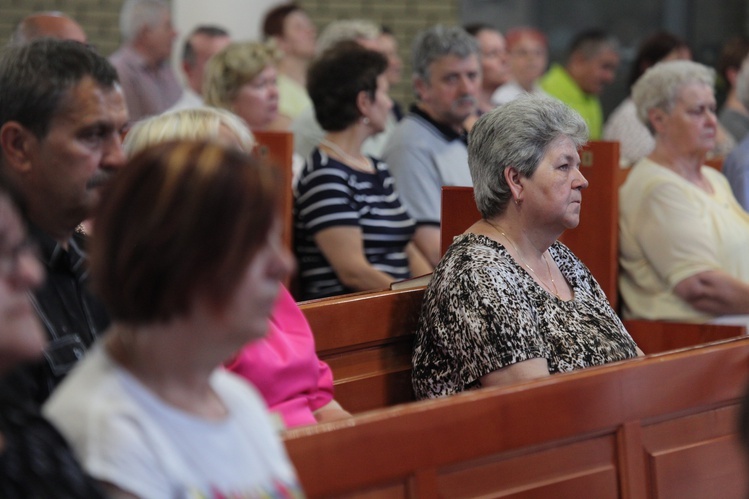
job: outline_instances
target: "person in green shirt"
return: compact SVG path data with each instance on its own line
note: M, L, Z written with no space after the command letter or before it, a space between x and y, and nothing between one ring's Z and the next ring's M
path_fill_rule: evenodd
M614 37L602 30L592 29L577 34L572 41L564 65L554 64L541 79L540 84L541 88L550 95L562 101L580 113L588 125L591 140L600 140L602 136L603 114L599 96L607 85L613 82L619 62L618 43Z

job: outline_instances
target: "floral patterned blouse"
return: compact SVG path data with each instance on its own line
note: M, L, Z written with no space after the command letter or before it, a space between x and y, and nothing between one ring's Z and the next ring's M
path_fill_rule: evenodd
M574 292L574 298L565 302L546 291L515 261L501 244L483 235L467 234L457 237L435 271L424 298L413 356L412 380L416 397L420 399L438 397L480 387L482 376L515 363L535 358L546 358L550 373L564 372L631 358L637 356L636 345L611 307L604 293L585 265L562 243L556 242L550 248L550 254Z

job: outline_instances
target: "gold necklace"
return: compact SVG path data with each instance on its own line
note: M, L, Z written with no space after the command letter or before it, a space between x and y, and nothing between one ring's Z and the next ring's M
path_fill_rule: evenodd
M542 259L544 260L552 285L551 289L546 283L523 258L521 253L515 244L503 230L491 222L487 219L483 220L505 238L509 242L516 252L522 263L525 267L529 269L532 274L538 278L538 280L546 290L550 292L559 299L562 300L560 296L551 271L546 252L542 253Z
M369 173L373 173L373 168L369 159L363 156L358 158L346 152L338 145L327 139L322 139L320 143L338 155L342 159L349 162L351 167Z

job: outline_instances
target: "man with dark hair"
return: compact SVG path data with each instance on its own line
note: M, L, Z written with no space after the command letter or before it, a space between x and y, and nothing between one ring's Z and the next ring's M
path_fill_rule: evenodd
M45 360L18 373L12 378L15 388L25 390L37 401L42 402L109 323L107 313L86 288L87 276L84 237L75 229L90 216L99 200L101 187L125 164L120 137L128 121L126 104L115 70L107 60L79 42L44 39L21 46L7 46L0 56L0 148L0 168L25 196L32 235L39 245L40 257L48 275L45 284L34 292L32 301L50 340L45 352Z
M461 28L436 26L418 34L413 45L413 85L418 101L403 120L398 123L385 146L383 158L391 170L402 202L417 225L413 241L433 267L440 261L440 247L441 189L443 185L472 186L467 159L465 120L476 111L477 100L481 79L478 44L476 40Z
M272 126L275 129L287 129L293 120L305 109L311 106L311 101L306 91L306 79L307 67L315 55L316 39L316 29L306 13L300 6L294 3L288 3L273 8L266 15L262 25L263 35L266 40L273 41L283 54L278 64L279 117Z
M198 107L203 105L202 91L204 70L207 61L214 55L231 43L230 34L222 27L210 25L200 25L193 29L185 40L183 47L181 64L185 77L186 86L183 91L182 97L169 109L170 111Z
M540 84L541 88L550 95L557 98L580 113L588 125L591 140L600 140L602 136L603 122L603 112L599 97L605 87L613 82L619 62L618 41L603 30L591 29L580 33L572 40L564 66L555 63L541 79Z

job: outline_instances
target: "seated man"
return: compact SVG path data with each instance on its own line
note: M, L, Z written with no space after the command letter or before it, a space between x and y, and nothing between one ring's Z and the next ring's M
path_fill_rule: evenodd
M172 24L170 10L164 0L125 0L120 15L120 28L124 44L108 58L117 70L126 100L130 118L135 121L144 117L161 113L177 102L182 93L182 89L172 68L170 61L172 47L176 34Z
M0 168L20 190L26 199L32 234L39 246L39 256L46 268L47 281L33 293L32 300L50 341L45 353L45 360L16 373L9 386L29 392L39 403L46 398L109 323L108 315L99 301L90 294L86 286L88 277L84 235L75 231L79 224L90 216L99 199L99 189L125 164L120 137L128 119L124 96L118 84L116 71L102 56L78 42L43 39L26 45L7 47L0 58L0 149Z
M87 43L87 38L85 33L79 24L75 21L61 12L53 11L47 11L45 12L33 13L23 18L17 25L11 37L11 43L16 45L29 43L33 40L46 37L60 39L66 39L78 41L82 43Z
M399 122L386 144L383 156L394 178L402 202L417 225L414 242L433 267L440 260L440 211L442 186L471 186L472 182L467 161L466 132L462 123L475 112L481 77L477 41L461 28L437 26L420 33L414 42L413 57L413 85L418 101L403 120Z
M171 111L199 107L203 105L202 91L205 65L210 58L231 43L231 39L227 31L221 27L208 25L198 25L188 36L183 45L182 58L182 67L187 85L184 89L181 98L168 110Z
M540 86L548 94L557 98L580 113L588 124L591 140L601 140L603 128L603 113L599 97L606 86L613 82L619 62L618 43L615 38L603 31L594 29L582 32L575 36L571 43L564 66L555 63L541 79Z

